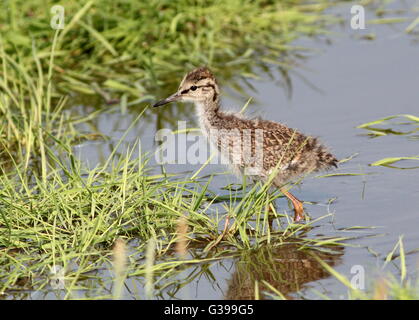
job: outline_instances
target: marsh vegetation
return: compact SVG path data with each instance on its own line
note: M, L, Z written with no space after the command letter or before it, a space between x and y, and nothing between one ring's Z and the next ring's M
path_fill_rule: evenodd
M52 1L30 1L10 0L1 4L0 17L0 298L10 299L81 298L95 299L108 298L192 298L190 288L204 281L204 287L217 287L220 274L227 274L229 278L221 290L213 290L219 298L223 289L225 298L286 298L305 297L302 287L319 280L334 278L348 285L347 280L333 269L341 264L347 248L358 247L358 239L376 236L374 226L361 223L335 228L333 205L338 195L332 194L320 203L312 202L317 211L306 224L294 224L287 214L291 211L279 192L268 193L269 185L252 185L246 180L231 184L226 171L208 170L208 163L186 171L174 171L153 163L153 134L158 128L173 128L176 118L192 119L189 108L181 106L157 112L148 108L151 101L172 91L183 73L194 66L209 65L228 86L225 94L236 102L257 92L255 85L259 80L270 79L286 98L293 94L293 78L306 82L303 66L314 50L295 43L301 38L324 42L335 36L329 29L344 20L329 10L343 3L331 1L189 1L62 1L66 19L64 30L53 30L50 25ZM418 113L377 119L362 118L352 130L355 136L363 130L371 140L395 136L417 145ZM374 294L349 290L352 298L417 298L416 285L406 272L406 255L415 255L415 247L405 251L401 239L398 243L399 254L386 255L386 263L400 266L401 278L394 278ZM417 175L418 152L376 158L368 164L390 170L401 160L410 161L412 172ZM332 180L364 177L371 173L350 166L337 172L316 176L314 180ZM379 15L378 23L387 16L387 3L369 0L371 8ZM355 151L344 151L341 164L351 164L356 157ZM415 20L409 19L409 34L415 37ZM87 155L83 147L100 145ZM230 225L227 234L222 231L226 221ZM201 298L213 297L201 292Z

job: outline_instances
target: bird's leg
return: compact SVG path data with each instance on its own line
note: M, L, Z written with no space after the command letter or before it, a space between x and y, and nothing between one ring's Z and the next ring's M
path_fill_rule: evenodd
M305 216L304 215L304 210L302 201L301 201L289 192L283 188L281 188L280 191L292 202L294 209L294 213L295 213L294 217L294 221L297 222L304 220Z
M271 213L274 213L274 209L271 206L272 203L268 203L265 207L265 212L267 213L268 217L268 225L271 230L273 229L273 224L275 217L275 215Z
M226 235L229 230L229 226L230 218L228 215L225 220L225 223L224 228L222 234L222 238Z
M206 251L209 251L221 242L221 241L228 232L229 230L229 224L230 218L231 217L227 216L225 222L224 228L222 234L218 236L218 237L215 241Z

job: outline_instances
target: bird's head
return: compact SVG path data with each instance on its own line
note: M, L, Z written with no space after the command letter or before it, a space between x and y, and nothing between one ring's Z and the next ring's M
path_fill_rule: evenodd
M202 67L195 69L185 75L176 93L173 94L167 98L159 101L154 104L153 107L161 106L171 102L180 101L202 103L209 101L215 102L218 98L219 94L218 86L215 79L213 75L209 69L205 67Z

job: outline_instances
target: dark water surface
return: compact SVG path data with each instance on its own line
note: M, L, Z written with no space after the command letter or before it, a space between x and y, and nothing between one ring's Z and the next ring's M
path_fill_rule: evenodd
M367 275L377 273L387 253L391 250L402 234L406 252L419 248L419 169L406 170L384 167L370 167L371 163L386 157L409 156L419 155L419 140L400 135L389 135L372 139L362 134L367 131L355 128L359 124L396 114L411 114L419 116L419 47L413 36L404 34L405 24L395 25L368 25L365 31L354 31L349 28L350 7L340 7L337 11L348 19L346 25L335 29L339 34L331 36L331 45L321 41L299 40L296 45L319 49L297 71L319 90L311 88L302 78L291 73L293 94L290 100L278 84L281 78L270 81L251 81L257 92L248 91L239 101L228 96L223 98L224 108L240 109L249 97L253 97L248 113L284 123L305 133L318 136L340 160L358 152L356 157L340 166L336 173L360 173L365 175L322 178L308 177L301 186L294 189L296 197L316 204L306 204L306 211L314 218L324 215L329 211L334 214L319 223L307 236L361 236L355 240L350 240L340 255L323 257L340 272L351 279L351 269L361 266L367 272L366 285L373 279ZM263 279L277 287L284 294L290 297L296 291L308 298L319 298L317 291L339 299L347 290L338 281L319 268L315 261L290 246L273 252L246 253L237 258L227 259L208 265L214 279L205 276L199 277L175 295L179 298L213 299L218 298L243 298L251 296L255 279ZM157 127L177 128L161 117L187 121L188 127L196 127L197 123L191 115L194 106L186 105L179 113L175 104L160 110L147 110L146 120L139 123L127 136L126 141L133 141L140 136L144 151L155 148L154 137ZM98 130L110 136L114 142L120 138L138 113L132 107L125 115L115 112L101 115L96 123ZM110 146L101 141L78 146L78 153L92 165L109 155ZM211 186L213 190L238 180L232 176L221 176L213 179ZM408 270L413 273L419 260L418 254L407 255ZM193 166L168 166L168 172L179 172L198 169L201 165ZM375 226L378 228L347 232L340 230L352 226ZM211 165L204 169L206 173L226 171L222 165ZM359 39L363 34L376 34L376 39L372 41ZM279 210L290 210L282 199L278 204ZM228 83L220 83L228 94ZM371 12L367 12L367 19L375 18ZM390 266L389 270L397 274L397 268ZM406 162L397 165L414 166ZM338 198L329 205L329 199ZM184 276L188 275L192 270L186 270ZM403 131L409 130L402 126Z

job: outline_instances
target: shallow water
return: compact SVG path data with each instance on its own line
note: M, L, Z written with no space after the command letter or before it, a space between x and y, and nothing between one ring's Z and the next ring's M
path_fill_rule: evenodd
M311 55L297 71L306 79L291 73L293 97L289 98L279 85L282 79L278 76L274 81L249 81L258 91L249 91L238 99L236 94L223 97L224 107L241 108L249 97L254 97L247 112L284 123L305 133L317 136L341 159L357 153L356 157L340 166L334 173L354 173L363 175L322 178L310 177L304 180L301 186L294 189L296 197L315 204L306 204L306 210L314 219L331 211L332 216L320 222L308 235L343 236L359 236L360 238L348 241L348 245L339 255L327 258L337 271L351 279L354 266L361 266L367 273L366 283L373 280L368 275L378 272L385 256L391 250L402 234L406 252L419 248L419 169L406 170L384 167L372 167L368 165L385 157L419 155L419 141L402 135L389 135L372 139L364 135L367 131L355 127L361 124L394 114L408 114L419 115L419 66L418 59L419 47L413 36L404 35L406 24L396 25L368 25L365 31L352 31L347 22L345 26L333 29L340 34L330 36L331 43L309 39L303 39L294 44L321 50ZM347 291L337 280L318 270L315 263L289 248L269 253L256 253L264 257L255 258L241 255L206 264L213 277L198 277L177 293L176 297L207 299L246 297L246 282L255 279L276 283L283 293L292 297L295 292L308 298L319 298L317 291L339 299ZM143 150L153 150L155 133L158 128L177 129L172 120L187 120L187 127L196 127L197 123L192 114L193 106L170 105L161 110L149 109L144 121L139 122L126 138L126 142L133 142L140 136ZM77 147L77 153L92 166L106 157L112 147L112 142L118 141L139 112L133 106L123 115L117 110L101 115L95 121L98 130L111 138L111 143L97 142L87 142ZM234 176L215 177L211 185L213 190L233 182L238 182ZM201 165L168 165L168 172L181 172L198 169ZM408 270L413 273L418 261L418 254L407 255ZM225 168L221 165L209 165L203 173L223 172ZM346 232L341 230L353 226L376 226L377 228ZM362 35L375 33L376 39L372 41L358 39ZM349 18L349 7L339 7L337 12ZM287 269L294 269L306 276L287 276ZM307 261L307 265L297 267L291 263L295 260ZM299 285L299 288L279 284L284 280ZM278 208L289 210L286 202L278 201ZM222 83L225 93L231 93L227 83ZM371 12L367 12L367 19L375 18ZM397 268L390 266L390 270L397 274ZM256 274L262 268L267 271L262 274ZM338 198L328 206L329 199ZM406 162L397 165L414 166ZM188 275L193 270L185 270L184 275ZM306 81L318 88L312 88ZM406 131L405 126L398 126Z

